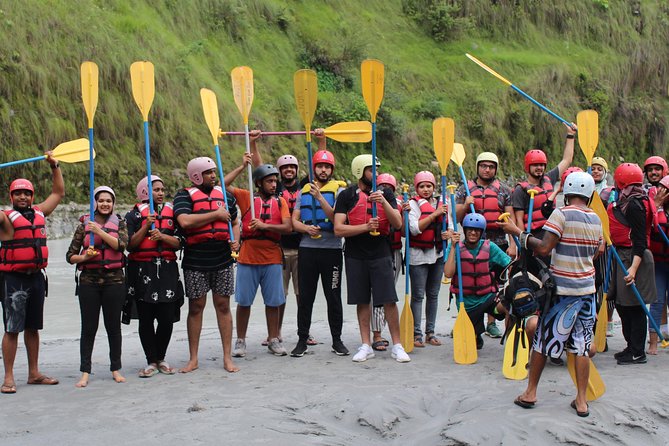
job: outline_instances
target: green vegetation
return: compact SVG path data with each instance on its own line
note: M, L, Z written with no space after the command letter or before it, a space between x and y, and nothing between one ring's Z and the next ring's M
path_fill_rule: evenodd
M615 164L622 158L638 162L651 153L666 155L669 66L669 1L665 0L634 1L616 0L553 1L523 0L385 0L356 1L276 0L25 0L21 2L0 2L0 162L32 156L61 142L86 135L86 120L80 97L79 64L93 59L100 66L100 99L95 121L97 151L96 182L112 184L128 200L144 169L141 116L131 97L129 67L134 60L151 60L156 66L156 96L150 116L153 166L172 189L187 183L184 168L189 157L214 154L201 108L199 89L206 86L217 93L223 130L240 130L243 124L232 99L229 71L237 65L249 65L255 73L255 99L251 113L251 127L269 130L300 129L302 125L293 102L292 75L299 68L312 68L319 73L319 105L314 125L324 127L344 120L369 119L360 89L359 62L368 57L380 59L386 64L385 96L378 119L379 155L386 170L408 180L419 169L437 170L433 162L431 122L436 116L452 116L456 122L456 138L467 150L466 172L472 172L474 155L484 149L496 151L503 160L502 175L520 174L524 151L534 146L546 149L551 159L557 160L563 145L563 126L464 57L469 51L559 114L574 121L577 111L591 107L599 111L601 131L599 153ZM285 152L295 153L306 163L304 139L268 138L262 144L268 161ZM66 166L67 191L70 199L84 201L87 193L87 165ZM368 145L329 144L337 156L339 177L349 176L347 165L355 155L370 150ZM243 138L226 137L220 141L226 171L238 164L244 149ZM4 170L5 178L21 175L44 181L51 175L43 164ZM37 181L43 193L49 182ZM574 162L585 163L580 153Z

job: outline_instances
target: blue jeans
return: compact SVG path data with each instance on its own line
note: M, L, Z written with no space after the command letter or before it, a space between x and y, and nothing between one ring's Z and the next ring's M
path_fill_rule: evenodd
M443 257L440 257L435 264L410 265L411 293L411 308L414 320L414 336L422 336L421 326L422 316L422 305L425 296L427 296L426 309L426 333L435 333L435 324L438 306L438 298L444 266Z
M665 306L669 306L669 300L667 295L669 290L669 263L659 262L655 262L655 280L657 292L657 301L651 304L650 305L650 313L659 327L661 323L663 309ZM655 332L654 328L650 324L649 331L651 332Z

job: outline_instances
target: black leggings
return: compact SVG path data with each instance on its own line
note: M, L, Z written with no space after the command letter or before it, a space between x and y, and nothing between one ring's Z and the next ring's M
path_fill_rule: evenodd
M648 323L646 314L641 306L627 306L615 305L621 319L622 327L622 332L628 347L631 351L633 355L638 356L645 354L645 349L646 335L648 328Z
M121 315L126 293L124 284L102 285L79 284L79 302L81 313L81 326L80 353L81 359L80 372L91 373L91 358L99 322L100 309L102 309L104 323L108 338L109 346L110 368L112 372L121 369L121 346L122 342L121 329Z
M136 301L139 320L139 334L141 343L147 360L147 364L158 363L164 360L165 356L171 337L173 329L173 323L175 312L175 303L149 303L142 301ZM157 327L154 327L154 319L158 322Z

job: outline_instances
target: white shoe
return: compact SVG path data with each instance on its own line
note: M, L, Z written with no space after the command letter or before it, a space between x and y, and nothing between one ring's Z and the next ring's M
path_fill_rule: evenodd
M357 353L353 356L352 361L355 362L363 362L370 358L374 358L375 354L371 347L367 344L362 344L358 349Z
M392 359L393 358L398 362L404 363L405 362L409 362L412 360L409 356L405 351L403 347L400 343L393 345L391 355Z
M232 352L232 356L235 357L245 357L246 355L246 344L245 339L238 338L235 343L235 346Z
M287 355L287 351L279 340L278 338L271 338L268 347L269 352L277 356L285 356Z

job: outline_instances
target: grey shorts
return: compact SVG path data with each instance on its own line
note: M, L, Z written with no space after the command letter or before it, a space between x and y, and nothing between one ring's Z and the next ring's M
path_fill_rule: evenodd
M203 297L211 290L215 294L229 297L234 294L234 277L233 266L231 265L223 269L214 271L206 271L184 270L185 287L186 295L189 299L195 299Z

